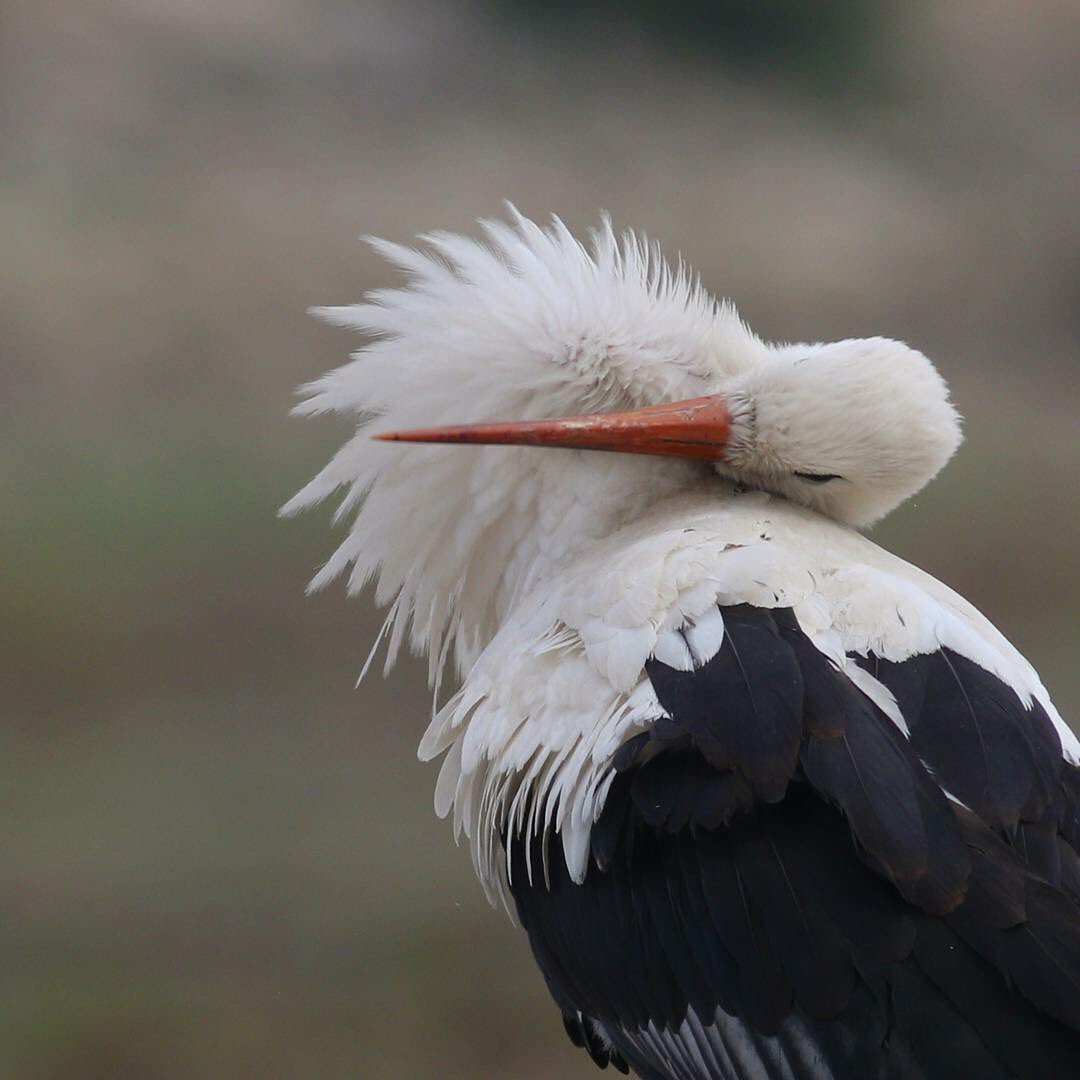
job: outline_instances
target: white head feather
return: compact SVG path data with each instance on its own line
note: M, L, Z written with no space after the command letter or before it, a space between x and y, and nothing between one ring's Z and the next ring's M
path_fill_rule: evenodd
M753 434L733 444L721 471L857 527L872 524L927 484L955 452L961 441L959 417L949 401L947 386L927 357L902 343L881 337L820 344L775 347L767 362L736 378L725 389L752 416Z

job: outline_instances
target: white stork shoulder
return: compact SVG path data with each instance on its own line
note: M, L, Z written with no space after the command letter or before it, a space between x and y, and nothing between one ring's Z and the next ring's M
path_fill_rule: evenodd
M890 720L909 743L922 717L898 673L905 668L940 667L955 678L948 707L963 709L988 685L1013 703L963 727L963 716L939 706L948 739L969 736L952 761L930 769L947 795L968 806L984 801L982 787L997 793L995 769L1021 773L1015 783L1027 799L1045 755L1080 763L1080 743L1058 713L1033 668L970 603L929 575L835 522L758 491L731 495L719 508L715 496L678 496L588 549L578 561L523 600L481 654L457 693L437 714L420 745L421 758L430 759L450 750L439 776L436 805L472 843L482 881L494 893L499 892L508 867L494 858L507 827L559 836L574 880L585 877L591 828L601 814L618 750L670 714L658 698L647 666L684 674L688 683L718 655L725 640L725 608L788 609L800 635ZM983 683L965 695L964 675ZM1000 823L1016 826L1015 804ZM1003 747L985 745L989 735L1007 739ZM993 752L1015 755L998 764L989 755Z

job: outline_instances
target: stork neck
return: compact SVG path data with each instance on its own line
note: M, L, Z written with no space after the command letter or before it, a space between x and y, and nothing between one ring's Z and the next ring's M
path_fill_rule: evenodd
M527 514L530 523L508 561L494 606L495 619L485 635L487 639L522 597L580 556L584 551L641 515L662 499L695 489L723 483L709 468L693 462L580 451L533 451L530 456L542 458L536 464L533 502Z

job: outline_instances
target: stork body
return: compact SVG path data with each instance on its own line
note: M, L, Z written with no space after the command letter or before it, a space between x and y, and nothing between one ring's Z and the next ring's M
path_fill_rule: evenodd
M520 920L570 1035L598 1063L651 1078L1061 1077L1080 1069L1080 748L1030 666L967 601L856 532L927 482L958 445L958 424L939 376L921 354L885 340L771 347L640 242L601 230L587 252L557 223L546 231L519 217L514 228L488 224L488 247L453 236L429 237L434 254L380 245L414 280L330 317L381 336L349 365L312 386L303 410L378 415L287 508L300 509L346 486L343 513L357 512L351 533L315 584L348 570L353 590L377 575L392 660L404 638L429 654L434 683L452 656L461 683L422 738L421 757L443 756L435 806L469 842L481 883ZM374 443L370 437L526 444L470 448ZM431 429L452 419L510 424Z

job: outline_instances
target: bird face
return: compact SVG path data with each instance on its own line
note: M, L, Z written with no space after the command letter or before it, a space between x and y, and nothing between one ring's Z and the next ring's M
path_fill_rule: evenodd
M946 385L925 356L901 343L878 338L808 346L785 346L773 349L767 361L735 377L718 393L630 410L549 419L456 425L378 433L382 441L558 447L683 458L714 463L717 472L741 484L773 492L854 525L871 524L928 482L952 455L960 441L959 418L949 401Z
M949 401L946 384L926 357L901 343L880 337L827 344L784 346L773 350L770 360L737 379L727 393L747 419L744 438L733 441L719 468L722 472L856 526L870 525L923 487L940 470L956 450L961 440L959 416Z

